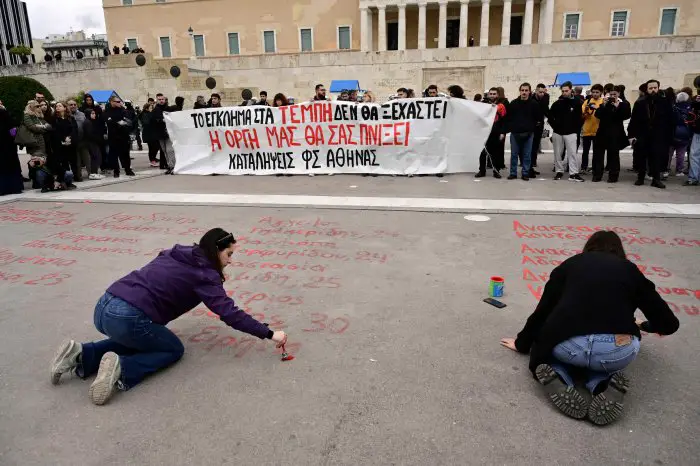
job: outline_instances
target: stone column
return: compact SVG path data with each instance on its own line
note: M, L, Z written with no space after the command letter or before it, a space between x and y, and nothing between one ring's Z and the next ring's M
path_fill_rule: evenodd
M546 0L545 8L544 21L544 26L539 26L544 28L543 36L543 43L549 44L552 43L553 26L554 18L554 0Z
M526 0L526 5L524 17L523 27L523 31L522 44L532 44L533 26L534 0Z
M406 6L404 2L398 5L399 10L398 19L399 17L398 30L398 50L406 50Z
M364 53L371 50L371 44L369 38L369 29L371 26L371 21L369 16L370 10L365 6L360 7L361 17L361 49Z
M504 6L502 20L501 43L502 46L510 45L510 34L511 16L512 0L504 0Z
M439 29L438 44L438 48L442 49L446 49L446 33L447 11L447 0L439 0Z
M468 47L468 14L469 0L461 0L460 17L459 45L459 47Z
M418 30L418 49L422 50L426 49L426 13L427 1L423 0L419 2Z
M481 20L480 37L480 43L479 45L483 47L488 46L489 26L489 22L490 0L482 0Z
M380 5L378 8L378 51L387 51L386 21L386 6Z

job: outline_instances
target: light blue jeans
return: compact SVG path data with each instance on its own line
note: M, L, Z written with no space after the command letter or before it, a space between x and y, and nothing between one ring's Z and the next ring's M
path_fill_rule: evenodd
M555 362L552 367L568 386L575 386L566 366L575 366L587 369L587 378L586 387L592 394L598 384L610 378L613 374L626 368L636 357L640 348L639 339L635 336L631 336L631 342L622 346L616 346L615 335L609 334L597 334L573 337L557 345L553 351L553 355L560 363Z
M700 182L700 134L694 134L691 144L689 159L689 170L688 181Z

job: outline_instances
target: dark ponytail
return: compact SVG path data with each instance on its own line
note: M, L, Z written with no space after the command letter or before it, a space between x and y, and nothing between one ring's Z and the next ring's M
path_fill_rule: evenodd
M205 233L200 240L198 245L207 259L219 274L223 282L225 279L223 272L223 268L219 259L219 252L236 243L236 241L232 233L229 233L220 228L213 228Z

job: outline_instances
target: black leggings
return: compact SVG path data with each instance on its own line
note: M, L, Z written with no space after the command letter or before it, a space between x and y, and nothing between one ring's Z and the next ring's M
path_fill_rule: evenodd
M156 142L149 142L147 143L148 147L148 153L149 161L151 162L155 162L156 160L156 156L160 150L160 145L158 141L154 141Z

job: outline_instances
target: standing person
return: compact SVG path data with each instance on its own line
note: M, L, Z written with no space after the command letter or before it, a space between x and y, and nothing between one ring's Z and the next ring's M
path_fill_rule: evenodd
M403 87L402 87L397 90L397 98L399 99L408 98L408 89Z
M120 178L120 162L127 176L136 176L131 167L131 162L129 153L130 141L130 133L133 122L128 119L127 113L120 98L116 96L112 96L109 102L109 106L104 112L104 117L107 127L109 154L112 169L114 170L114 178Z
M547 88L543 83L539 83L536 87L534 98L540 106L541 112L533 137L533 143L531 153L531 167L529 176L533 178L541 174L534 169L538 166L537 162L544 130L545 118L548 117L550 102L550 97L547 92Z
M586 99L582 105L583 119L582 137L583 143L583 147L581 167L581 173L586 173L589 166L589 154L592 145L595 153L594 141L598 130L600 121L595 114L597 109L603 105L604 101L602 97L603 87L601 84L594 84L591 89L591 95Z
M88 175L91 173L91 156L88 148L88 144L85 140L84 133L84 129L86 118L84 113L78 110L78 106L76 100L69 100L67 103L70 115L72 117L76 127L76 140L74 141L74 145L76 152L76 161L74 171L74 180L77 182L83 182L82 167L84 166Z
M257 105L266 106L270 106L270 105L267 100L268 96L268 95L267 91L262 90L264 91L260 91L259 96L259 100L257 104Z
M620 151L628 146L628 139L624 129L624 121L630 118L631 114L630 104L620 98L620 86L615 86L603 103L595 112L595 116L599 121L599 125L593 146L593 182L601 182L605 166L608 166L608 183L615 183L619 180L620 164ZM608 160L606 165L604 160L606 151Z
M88 93L84 95L83 103L80 108L80 109L84 114L86 110L90 109L97 113L98 117L102 112L102 108L96 104L91 94Z
M115 392L132 388L142 381L145 377L173 364L181 358L185 349L181 341L166 325L202 303L219 316L222 321L234 329L262 339L271 339L279 349L287 343L287 335L282 331L274 331L237 307L224 288L225 277L224 270L230 263L236 241L233 235L220 228L215 228L205 233L197 245L191 246L176 245L171 249L162 251L156 258L139 270L130 273L112 284L98 301L94 313L94 322L97 330L109 338L103 340L81 344L72 340L65 341L60 347L51 366L51 382L55 385L59 383L62 375L74 371L82 379L98 373L89 390L89 396L94 405L104 405Z
M77 131L75 123L66 104L62 102L57 102L55 109L55 120L53 129L51 133L52 147L52 155L49 156L46 163L51 174L53 175L55 184L54 189L60 189L75 188L73 182L77 159L75 142ZM76 168L80 169L79 164ZM46 186L45 181L42 185Z
M684 92L679 92L676 97L676 103L674 106L674 122L675 126L673 139L669 154L669 165L670 167L675 152L676 160L676 177L684 176L685 160L686 153L692 138L692 131L689 125L691 109L691 104L689 95Z
M429 85L426 91L426 97L432 98L436 98L439 97L439 90L437 85L433 84Z
M498 102L498 91L494 86L488 91L487 98L487 102L496 107L496 112L492 129L486 142L485 148L480 155L479 162L479 170L475 176L478 178L486 176L487 156L490 156L493 169L493 177L499 179L501 178L500 170L505 168L504 159L504 148L503 143L505 139L505 134L504 123L506 116L506 109L504 104Z
M314 101L327 101L325 85L321 84L317 84L315 87L315 94L313 98L311 99Z
M551 107L549 113L549 123L552 128L553 134L554 156L554 164L556 171L555 180L561 180L568 160L569 172L569 181L580 182L584 181L579 172L580 162L578 156L576 141L581 128L582 110L582 104L577 96L572 94L572 82L565 82L561 87L561 96ZM567 153L562 161L562 155L565 149Z
M641 156L641 151L637 149L636 145L632 145L633 155L633 166L631 171L638 173L640 164ZM647 83L644 83L639 86L638 90L638 94L634 104L632 108L632 112L634 115L634 109L639 101L643 99L646 95L647 89Z
M504 127L504 134L510 133L511 150L510 173L507 180L512 180L517 178L518 161L521 154L523 160L521 177L523 181L529 181L529 176L531 165L531 153L534 131L540 118L542 113L539 105L531 96L531 85L528 83L522 83L519 88L520 97L512 101L506 109L507 115Z
M284 94L280 93L279 93L274 96L273 103L273 107L282 107L290 105L287 98Z
M171 111L166 102L166 97L159 92L156 96L156 105L152 113L152 123L154 136L158 138L160 147L165 156L160 158L160 168L165 170L168 175L173 174L176 161L174 149L168 134L163 114Z
M34 100L28 102L24 112L21 126L18 131L22 132L25 140L24 145L28 154L33 155L38 154L42 156L47 156L47 151L46 146L47 142L44 135L53 128L45 121L43 113L38 102Z
M104 137L106 134L106 127L103 121L92 108L86 108L84 113L86 118L83 128L84 140L87 146L90 156L90 170L88 178L91 180L99 180L105 177L97 172L101 164L101 159L102 155L101 146L104 142Z
M209 108L222 108L220 95L217 93L213 93L212 95L211 93Z
M660 85L659 81L653 79L647 82L647 95L636 103L632 112L632 117L628 128L629 142L639 150L639 159L638 175L635 186L643 186L648 162L649 173L652 178L651 186L661 189L665 189L665 185L661 181L661 171L668 159L668 152L672 141L674 126L673 109L668 100L659 93Z
M0 195L17 194L22 192L24 187L23 182L22 170L13 134L16 130L16 126L13 121L9 113L0 100Z
M452 85L448 87L448 91L449 95L451 98L462 99L466 99L463 88L461 86L457 85ZM479 102L481 101L480 99Z
M530 355L529 368L555 406L566 415L578 419L588 417L595 425L611 424L622 415L625 394L628 390L627 378L620 372L633 362L640 349L641 331L666 335L674 334L679 328L679 321L657 291L653 282L646 278L635 264L627 260L621 239L613 231L597 231L589 239L580 254L569 258L553 270L537 307L516 339L503 338L501 344L509 349ZM586 377L585 389L591 393L592 401L580 394L572 379L571 370L580 367ZM639 308L648 321L635 321L635 312Z
M143 141L147 144L149 161L151 167L158 167L157 155L160 149L160 145L156 134L153 127L152 116L153 118L153 104L149 103L146 103L140 116L140 120L143 130Z
M198 95L194 104L194 109L200 109L207 108L208 106L206 99L202 96L200 95L199 97Z
M376 98L373 92L369 90L368 90L363 94L362 99L363 103L374 103L376 102Z
M140 132L138 114L137 110L134 107L131 102L125 102L124 106L126 111L127 119L132 122L130 137L129 148L130 151L133 150L133 146L132 141L135 141L137 143L137 147L139 151L143 150L141 137Z
M684 184L684 186L698 186L700 183L700 96L698 94L692 104L692 109L689 124L693 132L693 135L690 147L689 162L688 161L689 169L688 178Z

